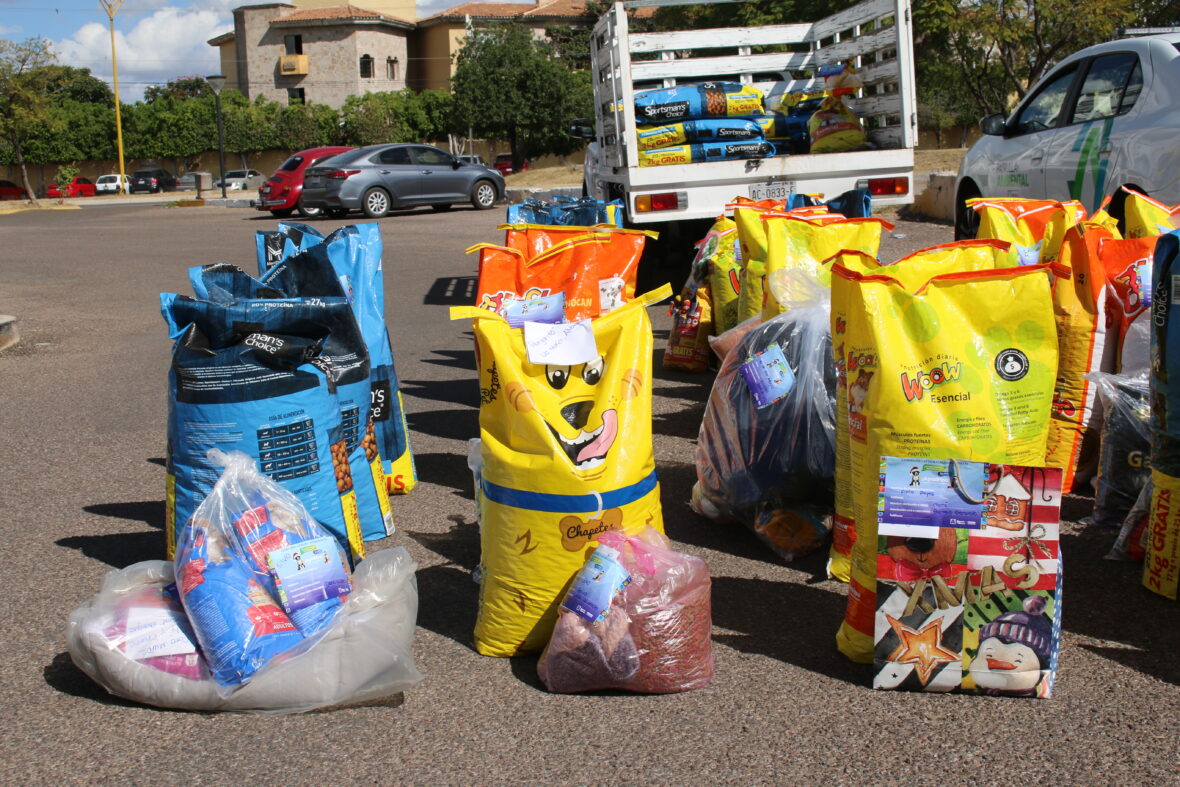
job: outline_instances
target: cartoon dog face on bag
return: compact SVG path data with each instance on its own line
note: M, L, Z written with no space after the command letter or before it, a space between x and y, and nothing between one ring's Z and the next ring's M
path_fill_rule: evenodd
M538 436L550 444L555 468L570 471L581 480L591 480L602 477L606 472L605 465L613 459L612 451L624 431L633 436L640 426L627 423L625 404L644 394L650 396L643 371L627 363L625 348L613 346L591 362L573 365L536 365L525 362L520 368L521 378L508 382L505 388L505 404L511 407L519 424L521 415L532 414L531 424L542 426Z

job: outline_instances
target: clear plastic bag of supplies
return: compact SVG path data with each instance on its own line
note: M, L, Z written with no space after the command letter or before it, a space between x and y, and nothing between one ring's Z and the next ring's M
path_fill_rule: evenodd
M645 693L672 693L703 687L711 681L713 672L711 641L711 583L707 566L701 559L674 551L665 537L650 527L634 537L613 530L601 535L599 544L573 582L562 603L554 632L537 665L540 677L550 691L561 693L614 689Z
M1096 372L1087 376L1097 384L1104 414L1095 487L1093 515L1094 524L1119 528L1136 502L1143 487L1150 479L1151 425L1151 410L1149 402L1149 384L1146 377L1134 377Z
M403 548L380 551L359 565L353 575L353 590L332 623L307 650L262 667L249 682L226 696L210 675L175 590L173 562L147 561L107 573L100 592L71 613L67 631L67 648L75 665L113 695L162 708L203 711L291 713L336 706L379 702L407 689L422 679L412 660L411 647L417 613L416 566Z

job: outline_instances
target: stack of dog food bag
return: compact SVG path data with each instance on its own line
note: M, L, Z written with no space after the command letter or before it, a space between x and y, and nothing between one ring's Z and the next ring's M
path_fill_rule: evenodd
M802 90L788 90L785 82L774 86L767 92L753 85L731 82L709 82L641 91L634 96L640 167L854 150L865 146L866 138L862 124L846 101L862 84L851 65L822 66Z
M481 541L479 609L474 635L477 652L504 657L548 649L541 675L554 692L616 687L641 692L677 692L706 684L711 677L709 574L703 561L673 551L664 536L652 445L652 331L646 307L669 296L667 286L648 293L635 294L636 267L649 233L608 226L507 225L503 244L480 244L470 251L479 253L479 286L476 305L451 309L453 319L471 319L475 336L481 407L476 479Z
M113 693L152 704L193 709L294 711L388 696L419 679L409 655L417 603L412 561L402 548L387 549L366 561L364 544L394 532L389 492L412 489L415 476L383 309L382 246L377 224L344 227L326 239L310 228L289 225L258 236L259 279L228 263L190 269L195 297L163 293L160 306L174 344L169 374L166 552L176 565L150 561L111 575L101 594L71 618L71 652L80 666Z

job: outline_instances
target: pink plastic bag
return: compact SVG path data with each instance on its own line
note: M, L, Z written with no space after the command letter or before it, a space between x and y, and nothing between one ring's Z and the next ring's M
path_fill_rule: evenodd
M672 693L703 687L711 681L713 672L711 605L711 582L707 566L701 559L674 551L665 537L649 527L636 538L612 530L599 536L600 547L565 597L552 638L538 662L539 676L550 691L562 693L614 689L643 693ZM621 586L600 612L580 604L579 580L591 583L598 579Z

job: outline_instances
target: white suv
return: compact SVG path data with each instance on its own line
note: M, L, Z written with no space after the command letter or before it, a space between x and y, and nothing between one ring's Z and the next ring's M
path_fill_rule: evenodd
M128 175L108 174L102 175L96 180L95 185L96 193L103 194L122 194L129 193L130 185Z
M964 205L972 197L1023 197L1081 201L1091 213L1098 208L1107 194L1115 194L1110 212L1121 219L1120 187L1126 185L1171 206L1180 200L1180 32L1111 41L1081 50L1062 61L1032 89L1011 116L991 115L980 121L984 136L965 154L959 172L956 191L956 239L973 237L978 227L978 215Z

